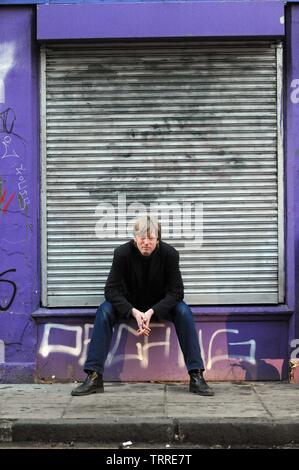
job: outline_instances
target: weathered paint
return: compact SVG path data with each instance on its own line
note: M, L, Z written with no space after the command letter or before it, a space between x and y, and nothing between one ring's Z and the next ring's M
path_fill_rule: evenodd
M244 3L228 2L211 3L189 2L163 3L165 2L149 3L108 4L88 5L42 5L37 7L37 36L38 40L59 39L127 38L180 37L234 36L238 37L251 36L280 36L284 34L284 25L282 19L284 15L284 2L268 1L266 2L248 2Z
M91 331L95 309L40 309L38 240L39 228L38 177L39 173L37 107L38 86L36 74L36 64L38 60L38 50L33 39L34 9L30 7L17 7L11 8L2 6L0 18L0 55L3 66L0 71L0 98L1 126L0 138L0 281L0 382L25 382L33 380L35 372L38 378L66 380L83 377L82 365ZM298 304L299 272L299 218L293 215L299 213L299 194L295 185L298 172L299 140L298 132L299 108L299 63L298 59L299 29L299 5L288 7L286 28L287 42L287 62L285 92L286 121L285 125L286 171L286 269L287 293L285 306L231 307L202 306L194 307L196 326L203 345L208 378L221 380L242 379L278 380L287 378L290 355L294 361L299 358L297 338L299 338ZM106 372L106 380L146 380L163 379L167 380L186 379L186 372L177 345L176 334L170 325L156 326L147 346L144 338L136 340L132 331L122 327L111 362ZM57 323L59 328L53 328L53 323ZM30 315L35 311L34 320Z
M1 184L0 205L0 332L1 348L0 381L15 380L32 380L35 364L36 342L36 327L29 314L39 306L39 292L37 270L38 202L38 182L37 144L38 140L37 109L37 86L36 66L37 54L32 41L32 28L35 9L20 7L16 12L16 8L1 8L0 23L0 177Z

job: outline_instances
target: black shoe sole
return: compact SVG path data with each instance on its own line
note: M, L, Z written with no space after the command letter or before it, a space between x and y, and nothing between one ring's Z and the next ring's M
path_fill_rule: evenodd
M214 392L213 391L209 391L203 392L200 391L196 388L190 387L189 390L189 392L203 396L214 396Z
M104 389L102 388L100 389L96 389L92 391L82 392L73 392L72 390L71 395L74 396L85 396L90 395L96 393L104 393Z

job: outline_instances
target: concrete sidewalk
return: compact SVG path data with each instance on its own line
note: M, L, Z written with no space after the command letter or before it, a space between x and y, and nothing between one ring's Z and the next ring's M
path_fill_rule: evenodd
M94 442L118 446L130 440L135 445L142 443L174 446L178 445L225 446L258 446L267 447L299 444L299 385L282 382L219 382L209 384L215 392L215 397L202 397L188 392L188 384L176 383L105 383L105 393L81 397L72 397L70 393L75 384L0 384L0 442L65 442Z

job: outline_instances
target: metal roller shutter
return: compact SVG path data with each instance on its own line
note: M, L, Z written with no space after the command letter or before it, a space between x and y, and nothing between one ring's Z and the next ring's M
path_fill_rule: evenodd
M124 218L118 214L122 203L127 211L132 202L163 205L176 219L178 236L181 221L192 224L188 239L186 232L175 238L170 221L169 232L164 239L179 249L187 302L194 304L225 304L278 303L284 300L282 151L280 114L281 74L281 44L265 41L235 41L225 42L181 41L153 42L134 43L68 44L52 44L42 49L41 89L42 123L42 256L43 304L47 306L94 306L99 304L115 247L128 240L124 230ZM100 214L95 208L101 203L110 204L110 215L117 214L115 233L100 239L95 232ZM202 241L199 221L202 209L203 219Z

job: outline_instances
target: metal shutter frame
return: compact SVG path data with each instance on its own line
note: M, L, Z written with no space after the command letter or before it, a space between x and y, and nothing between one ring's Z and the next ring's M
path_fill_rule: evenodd
M283 226L283 169L281 103L282 51L281 44L268 41L229 41L225 42L199 41L159 42L76 44L52 44L41 48L41 71L42 277L42 301L44 306L95 306L100 303L114 248L127 240L116 238L101 241L95 237L94 229L97 219L94 209L101 200L116 202L119 193L125 189L128 203L139 200L150 204L153 193L166 203L187 201L204 203L204 244L197 250L181 240L165 239L179 249L187 302L191 304L239 304L278 303L284 301Z

